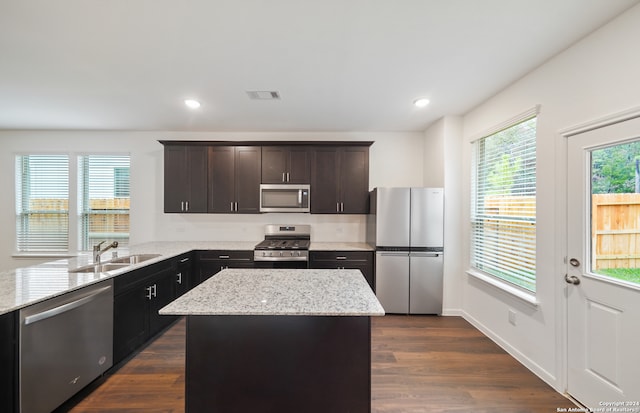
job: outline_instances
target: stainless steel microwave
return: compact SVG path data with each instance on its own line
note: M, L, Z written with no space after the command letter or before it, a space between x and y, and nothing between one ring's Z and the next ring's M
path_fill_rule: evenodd
M306 184L260 184L260 212L310 212L310 185Z

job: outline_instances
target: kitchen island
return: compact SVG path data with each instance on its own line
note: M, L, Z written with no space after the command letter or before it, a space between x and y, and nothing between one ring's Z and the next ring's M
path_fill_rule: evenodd
M345 270L226 269L160 310L161 315L187 315L186 350L186 412L258 412L370 412L371 396L371 353L370 316L384 315L384 311L359 270Z

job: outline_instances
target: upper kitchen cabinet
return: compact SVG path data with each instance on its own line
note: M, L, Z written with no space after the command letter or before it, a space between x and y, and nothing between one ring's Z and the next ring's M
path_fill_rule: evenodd
M164 213L203 213L207 212L207 146L171 145L161 142L165 145L164 152Z
M208 158L208 178L209 182L208 199L208 212L217 213L259 213L259 187L261 179L261 146L210 146Z
M365 142L360 145L338 146L319 146L314 148L311 159L311 213L338 214L367 214L369 209L369 146L372 142Z
M302 146L263 146L262 151L262 183L273 184L289 183L296 184L310 184L310 151L308 147Z

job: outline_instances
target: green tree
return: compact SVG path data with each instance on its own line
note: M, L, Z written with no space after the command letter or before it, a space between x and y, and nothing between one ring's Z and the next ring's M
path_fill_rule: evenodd
M595 150L591 154L592 176L592 193L596 194L609 193L635 193L635 179L636 159L640 159L640 141L628 143Z

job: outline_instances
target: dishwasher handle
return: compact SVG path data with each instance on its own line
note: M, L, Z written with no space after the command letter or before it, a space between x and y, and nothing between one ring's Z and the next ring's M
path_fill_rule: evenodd
M62 305L25 317L24 321L24 325L32 324L61 314L79 307L94 300L99 295L112 288L111 286L105 286L86 296Z

